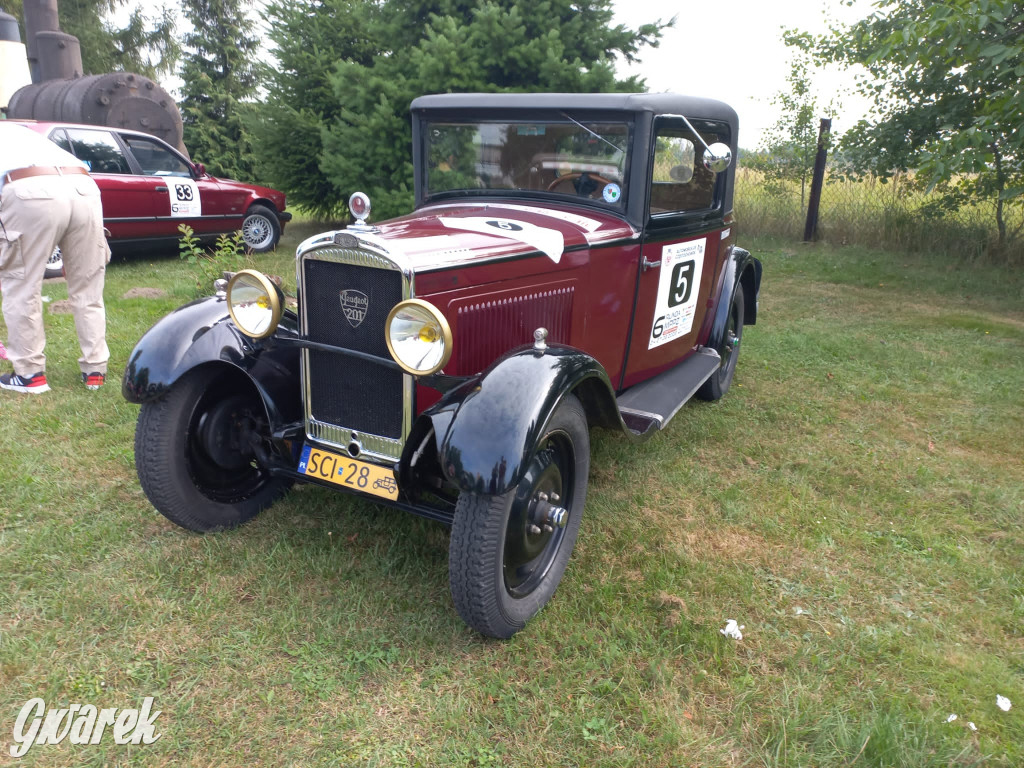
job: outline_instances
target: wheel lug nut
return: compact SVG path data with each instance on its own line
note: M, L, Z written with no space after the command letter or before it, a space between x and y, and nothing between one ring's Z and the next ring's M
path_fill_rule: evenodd
M546 502L549 498L547 493L541 492L538 496L538 500L542 502Z
M546 523L543 527L543 531L547 533L552 533L554 529L551 525L547 524Z
M550 500L555 503L558 503L560 500L560 495L556 493L552 493L550 497Z
M528 529L530 534L536 535L541 533L542 529L535 524L531 524Z

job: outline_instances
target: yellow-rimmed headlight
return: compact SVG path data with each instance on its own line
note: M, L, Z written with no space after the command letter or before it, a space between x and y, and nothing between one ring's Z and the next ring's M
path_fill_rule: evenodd
M387 317L386 338L389 351L397 363L407 372L419 376L429 375L441 369L450 359L452 351L452 333L445 317L431 303L418 299L409 299L396 305Z
M266 275L254 270L243 270L232 276L227 286L226 297L231 318L241 331L252 338L261 339L271 335L276 329L281 319L283 308L282 296L278 288Z

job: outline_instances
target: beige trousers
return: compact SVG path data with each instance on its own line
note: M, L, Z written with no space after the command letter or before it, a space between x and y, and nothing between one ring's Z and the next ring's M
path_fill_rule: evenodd
M69 296L82 355L78 360L81 371L106 373L109 352L105 338L104 277L110 251L104 238L100 193L94 181L88 176L76 174L64 176L49 175L29 177L4 184L0 198L0 288L3 313L8 333L8 355L18 375L28 376L45 371L45 341L41 295L42 282L47 262L57 244L61 248Z

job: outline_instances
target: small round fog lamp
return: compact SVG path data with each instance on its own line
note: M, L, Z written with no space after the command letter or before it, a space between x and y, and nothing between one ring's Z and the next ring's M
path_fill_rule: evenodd
M279 324L283 310L280 290L266 275L254 270L243 270L232 276L227 286L226 297L231 317L237 327L245 334L255 339L262 339L272 334Z
M419 376L430 375L441 369L451 357L453 342L450 326L438 309L428 302L418 299L409 299L396 305L389 314L386 326L386 339L389 351L397 363L408 373Z

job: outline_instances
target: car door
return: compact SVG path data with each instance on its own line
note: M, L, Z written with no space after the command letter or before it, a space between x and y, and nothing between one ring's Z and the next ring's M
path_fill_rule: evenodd
M674 366L694 351L708 310L719 264L719 247L725 228L723 215L725 178L706 169L701 161L703 146L681 119L665 116L655 119L648 175L649 192L630 342L621 387L629 387ZM714 122L691 120L706 144L729 141L728 126Z
M153 137L124 133L119 135L128 148L138 168L153 186L157 216L156 228L161 236L180 237L179 226L186 223L197 234L210 234L224 231L222 217L218 215L216 197L219 191L217 184L207 177L198 178L193 165L168 145Z
M51 140L86 163L100 190L105 225L110 232L112 240L150 237L157 213L151 181L135 174L121 144L109 129L67 127L56 129L48 136Z

